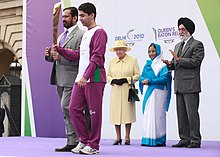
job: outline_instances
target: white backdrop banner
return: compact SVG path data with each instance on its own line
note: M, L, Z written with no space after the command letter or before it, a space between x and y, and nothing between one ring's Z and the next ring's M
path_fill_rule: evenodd
M220 118L218 115L215 119L213 115L217 115L220 108L218 104L220 84L215 84L220 76L220 73L210 69L220 69L220 62L217 51L213 43L209 32L196 0L185 0L184 3L177 0L140 0L136 1L118 0L105 1L101 0L91 0L97 8L97 24L101 25L107 32L108 36L108 42L106 56L106 69L108 69L109 60L116 55L108 50L113 45L115 40L124 39L133 50L128 54L137 57L139 64L141 70L145 63L147 56L147 48L152 41L160 44L164 54L164 58L171 60L171 55L169 49L173 50L175 44L179 42L178 33L177 20L181 17L188 17L193 20L196 26L196 30L193 36L204 43L205 49L205 58L202 65L201 76L202 74L202 88L200 108L201 128L202 138L208 140L220 140L220 126L219 124ZM110 99L109 101L110 93L110 86L109 83L106 87L105 91L103 107L103 121L102 138L115 138L115 133L114 126L110 124L109 119ZM178 132L175 101L175 96L173 93L172 96L170 108L167 114L167 131L168 139L178 139ZM137 109L137 122L132 127L131 138L141 138L142 130L142 123L141 102L136 105ZM78 7L83 2L79 0L71 1L71 5Z
M203 42L205 47L205 58L202 64L201 72L202 84L201 100L199 109L201 121L201 132L203 140L220 140L220 119L219 112L220 108L219 101L219 93L220 85L219 81L220 75L220 60L216 48L198 4L199 0L140 0L133 1L129 0L89 0L94 3L97 9L96 23L104 28L108 35L108 39L106 55L106 69L107 71L110 59L117 55L109 51L109 48L113 46L115 40L124 39L132 49L129 55L136 57L138 61L141 71L147 58L147 49L151 42L155 42L161 45L164 56L164 58L171 60L172 57L169 51L174 49L175 44L179 42L178 34L177 21L180 17L188 17L193 20L196 26L195 34L193 34L194 38ZM62 115L54 86L49 86L49 79L52 66L44 61L44 50L46 46L50 46L52 42L52 13L53 5L60 0L55 0L46 2L42 0L36 1L27 0L24 6L27 6L27 14L24 12L24 25L24 37L23 60L24 64L23 75L23 96L22 100L23 110L22 124L24 135L41 136L65 136ZM105 90L103 101L103 115L102 138L115 138L115 131L114 127L109 121L110 99L110 85L107 84ZM172 93L170 108L167 114L167 135L169 140L178 139L178 132L175 99L175 95ZM140 139L142 132L142 120L141 103L137 103L136 108L137 122L132 125L131 139ZM88 1L76 0L62 0L62 4L66 6L70 5L78 8L79 5ZM86 29L79 21L78 24L82 29ZM61 27L62 21L58 30L64 29ZM218 42L215 39L215 43L220 43L220 38ZM36 3L41 9L40 13ZM24 128L29 125L29 130ZM123 131L122 138L124 135L124 126Z

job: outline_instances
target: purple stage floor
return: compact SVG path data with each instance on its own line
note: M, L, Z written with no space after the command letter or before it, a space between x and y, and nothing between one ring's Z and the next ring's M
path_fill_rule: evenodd
M167 141L167 147L146 147L140 146L140 140L132 140L130 146L121 145L117 146L112 145L113 140L108 139L108 140L103 139L101 142L100 153L92 156L125 157L133 156L144 157L220 157L220 141L202 141L202 147L198 149L198 148L194 149L184 148L173 148L170 146L178 141ZM0 140L0 157L75 157L84 156L86 155L75 154L68 152L55 152L53 148L64 146L65 144L65 138L44 138L36 137L38 138L30 137L2 137Z

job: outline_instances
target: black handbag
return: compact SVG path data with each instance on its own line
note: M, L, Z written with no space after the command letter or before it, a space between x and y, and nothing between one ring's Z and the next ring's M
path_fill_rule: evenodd
M128 95L128 101L131 102L140 101L139 97L138 96L138 89L135 88L135 85L131 76L131 82Z

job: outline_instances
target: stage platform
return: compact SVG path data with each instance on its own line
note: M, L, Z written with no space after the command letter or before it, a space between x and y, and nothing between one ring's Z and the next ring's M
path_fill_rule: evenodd
M132 140L130 146L121 145L113 146L112 144L114 140L110 139L102 139L101 143L100 152L98 155L92 155L97 156L103 157L101 156L112 157L129 157L133 156L144 157L220 157L220 141L202 141L202 147L200 148L188 149L190 148L173 148L170 146L178 141L167 141L167 147L146 147L140 146L140 140ZM0 157L73 157L86 156L79 154L74 154L70 152L56 152L53 150L57 147L61 147L65 145L65 138L47 138L35 137L37 138L31 137L0 137Z

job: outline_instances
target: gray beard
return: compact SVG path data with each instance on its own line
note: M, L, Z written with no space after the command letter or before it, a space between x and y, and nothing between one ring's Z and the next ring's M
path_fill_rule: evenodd
M180 40L183 41L187 41L185 40L189 39L190 35L191 36L189 32L187 32L187 34L183 36L179 36Z

